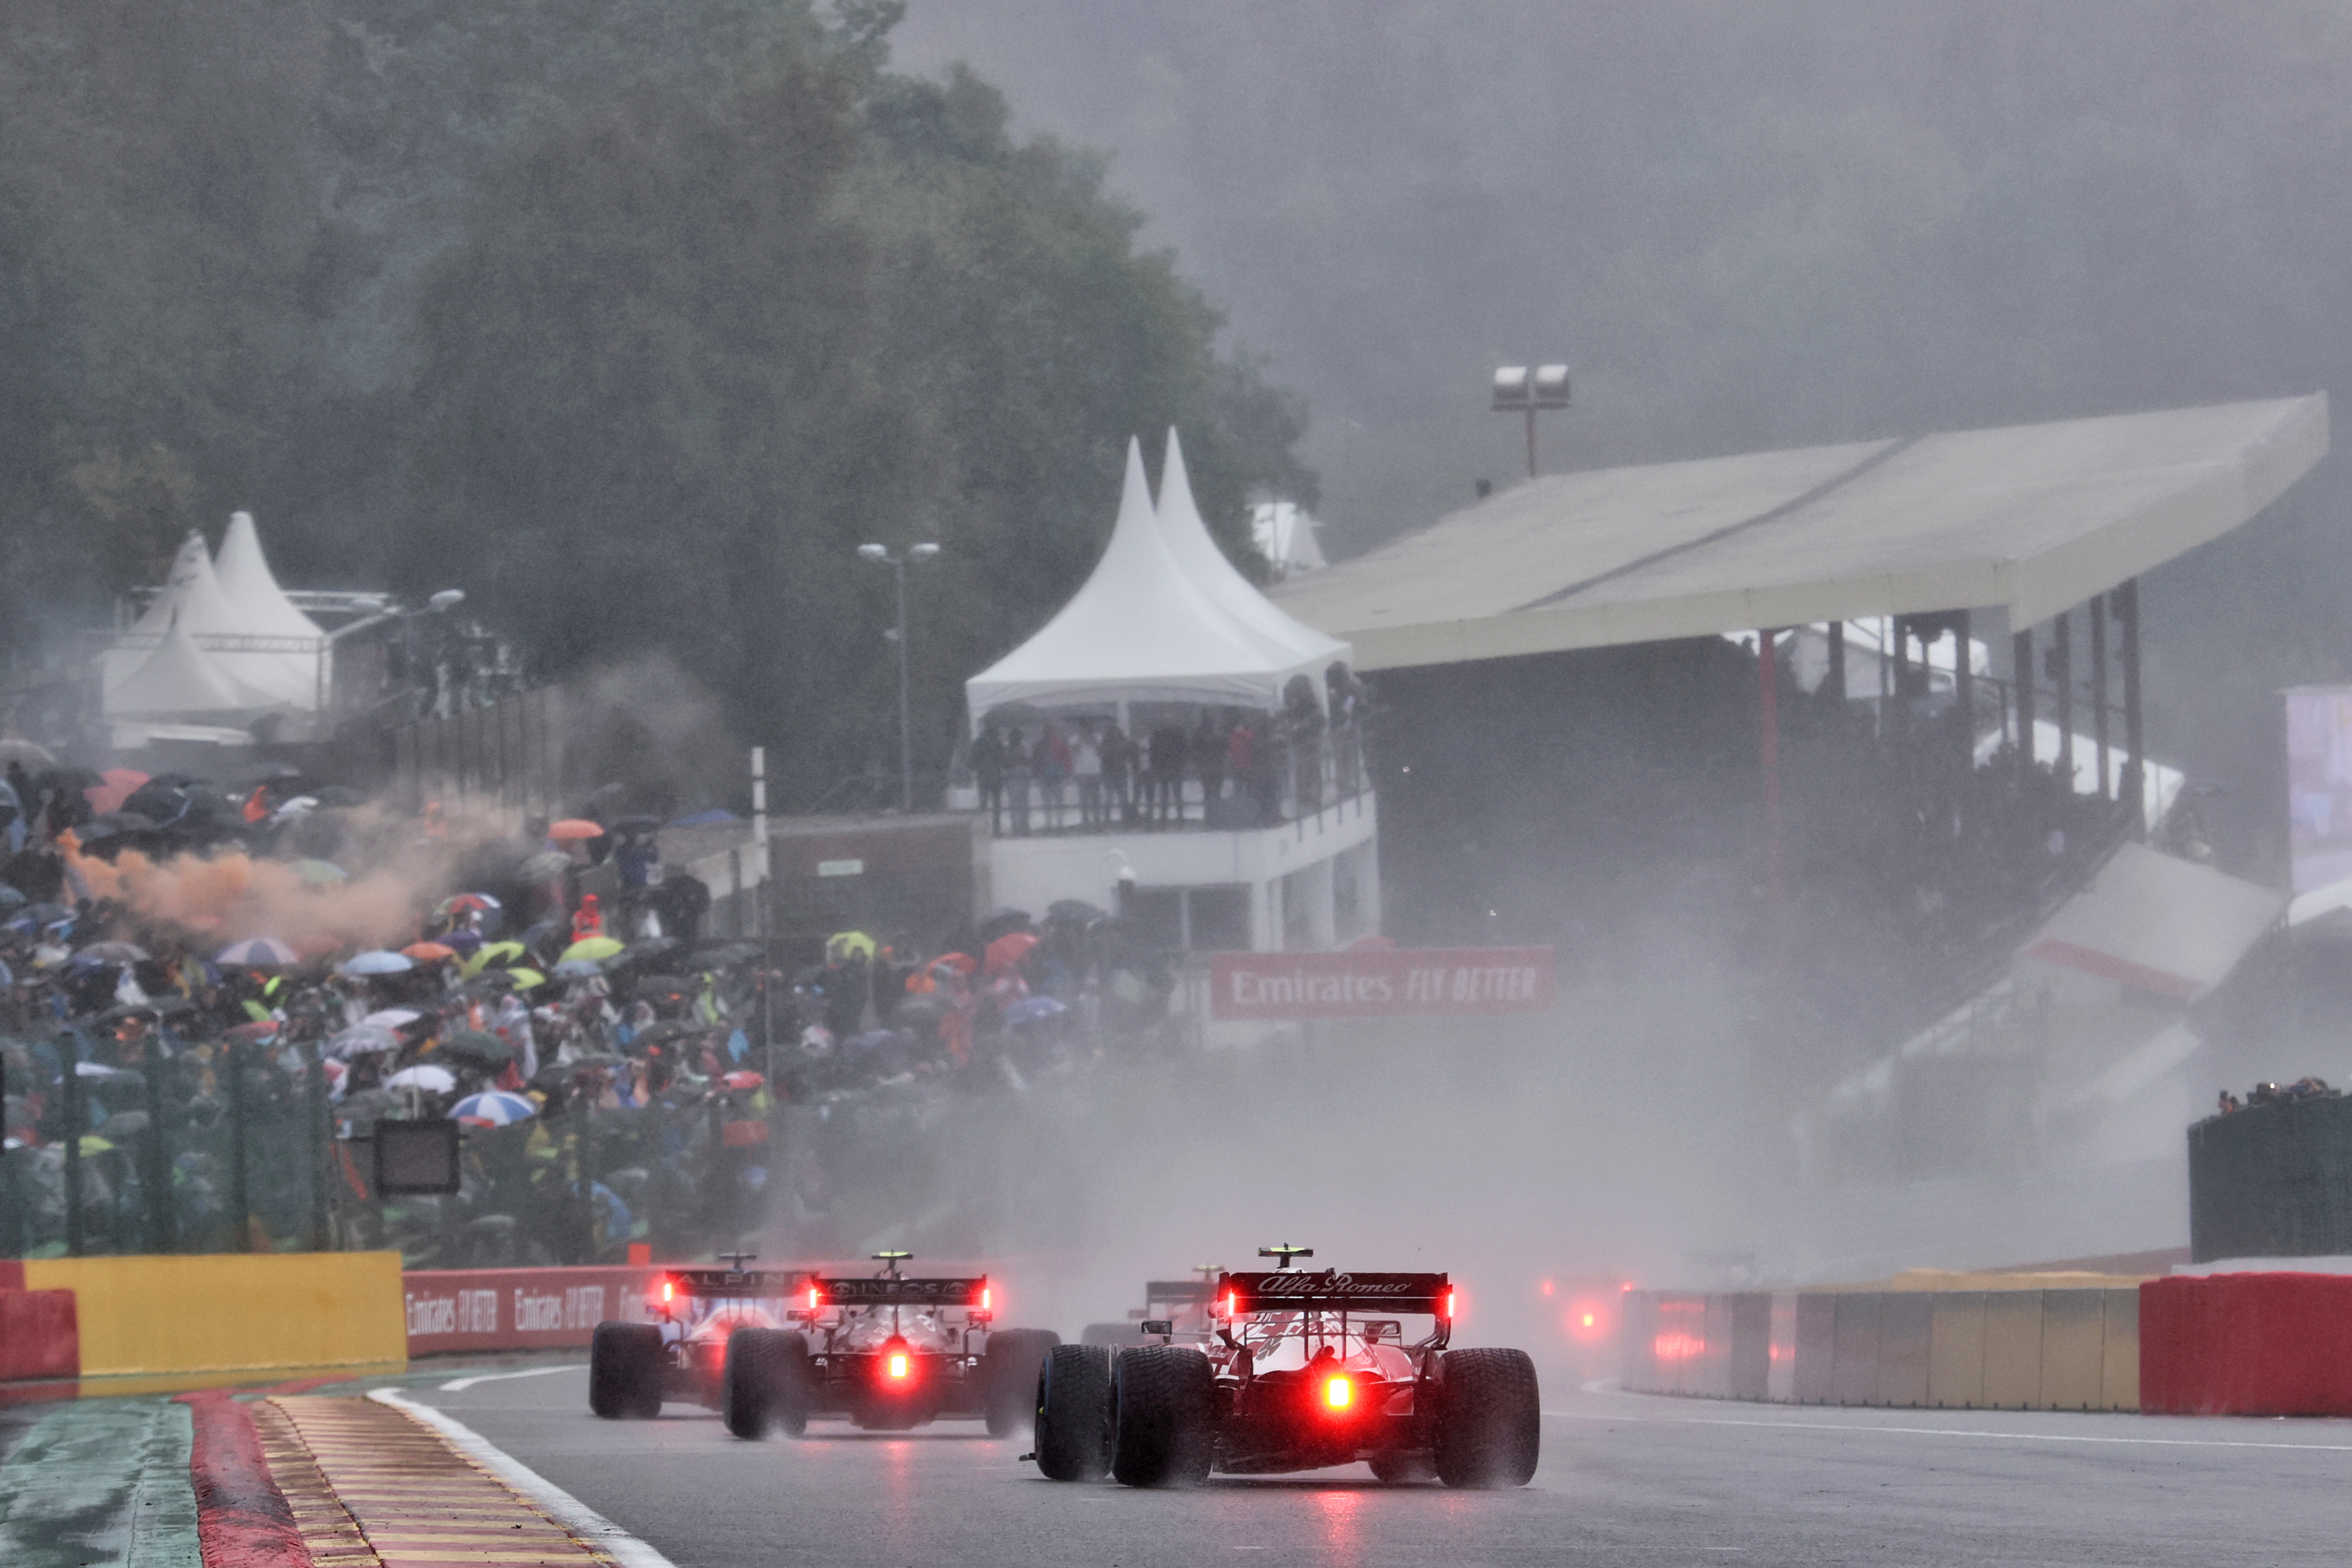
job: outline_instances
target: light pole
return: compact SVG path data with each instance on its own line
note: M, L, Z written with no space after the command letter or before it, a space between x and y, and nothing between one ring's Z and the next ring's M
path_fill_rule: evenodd
M908 563L927 562L940 553L940 546L934 542L913 544L903 556L895 554L879 542L869 542L857 547L860 558L893 567L895 573L898 613L897 625L889 635L898 645L899 725L901 746L901 813L911 813L911 736L906 570Z
M1570 406L1570 382L1568 366L1553 363L1531 368L1526 365L1505 365L1495 371L1492 408L1496 412L1525 413L1528 478L1537 477L1536 413L1539 410L1564 409Z

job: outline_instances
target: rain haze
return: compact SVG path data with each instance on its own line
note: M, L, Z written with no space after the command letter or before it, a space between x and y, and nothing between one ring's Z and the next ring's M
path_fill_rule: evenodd
M1591 1547L1811 1554L1839 1528L1874 1562L2076 1555L2203 1562L2161 1503L2095 1520L2035 1443L2137 1444L2128 1415L2352 1416L2311 1327L2352 1298L2352 483L2332 448L2332 403L2352 379L2352 19L2336 5L1803 0L15 0L0 23L0 1558L63 1565L83 1529L5 1507L58 1453L135 1563L156 1463L216 1532L206 1446L260 1451L267 1529L310 1531L370 1442L497 1474L536 1523L647 1567L763 1559L779 1528L716 1505L790 1495L813 1553L905 1558L1108 1559L1132 1524L1051 1524L1075 1480L1210 1488L1165 1535L1320 1562L1559 1545L1563 1471L1591 1484ZM1985 1442L2018 1537L1982 1553L1939 1524L1932 1462L1877 1451L1895 1491L1865 1502L1853 1453L1877 1435ZM1546 1492L1551 1502L1433 1523L1321 1473ZM176 1302L253 1298L266 1264L320 1301L318 1364L290 1363L268 1313L179 1313ZM2237 1428L2163 1459L2257 1493L2304 1463ZM1654 1521L1701 1456L1760 1535ZM155 1394L219 1370L342 1391L165 1409ZM1678 1397L1939 1412L1793 1411L1781 1451ZM79 1415L12 1415L17 1384L81 1394ZM2299 1520L2256 1499L2273 1556L2307 1548ZM916 1442L976 1418L984 1448ZM1350 1305L1391 1291L1409 1333ZM2136 1458L2081 1450L2118 1488Z

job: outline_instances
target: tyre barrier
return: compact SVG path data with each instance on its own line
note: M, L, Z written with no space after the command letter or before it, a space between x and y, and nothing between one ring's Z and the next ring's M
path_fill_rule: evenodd
M2333 1416L2352 1415L2352 1276L2278 1272L2163 1278L2142 1287L2142 1407L2151 1414Z
M413 1271L402 1276L401 1286L408 1355L589 1347L598 1321L650 1322L648 1298L661 1269L642 1265Z
M1622 1318L1622 1387L1633 1392L1784 1403L1918 1407L2112 1411L2137 1409L2140 1403L2140 1295L2137 1289L1690 1293L1628 1291Z

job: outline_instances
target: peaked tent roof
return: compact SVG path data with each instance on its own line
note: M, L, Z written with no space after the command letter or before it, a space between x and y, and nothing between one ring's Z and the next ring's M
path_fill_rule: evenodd
M244 635L298 637L320 637L322 630L289 600L274 576L261 547L252 514L242 510L234 512L213 564L217 582L235 616L237 628Z
M966 684L969 708L977 725L992 710L1013 703L1064 707L1137 700L1221 703L1266 710L1280 706L1282 689L1295 675L1318 676L1322 662L1247 626L1212 599L1177 563L1160 531L1144 474L1139 443L1130 439L1119 513L1110 540L1087 583L1040 631Z
M239 637L320 637L321 632L304 616L299 631L255 623L242 605L225 589L201 532L192 531L178 552L161 594L101 663L109 712L121 709L114 693L162 647L155 641L174 628L189 638ZM287 706L307 710L316 705L320 654L247 648L208 648L191 641L206 661L257 700L234 705L240 709ZM136 711L171 711L142 705ZM289 602L286 610L300 616ZM260 557L257 540L252 553Z
M162 591L130 630L132 637L159 636L176 626L189 634L224 633L236 631L236 613L214 569L211 553L200 531L191 531L177 552Z
M1177 430L1170 427L1156 512L1161 535L1181 569L1213 601L1237 619L1302 658L1327 664L1351 657L1349 646L1297 620L1271 602L1234 566L1212 538L1193 498Z
M223 716L257 714L281 705L278 699L245 682L196 644L184 624L175 618L168 625L157 647L104 695L108 717L147 716L194 719L205 715Z

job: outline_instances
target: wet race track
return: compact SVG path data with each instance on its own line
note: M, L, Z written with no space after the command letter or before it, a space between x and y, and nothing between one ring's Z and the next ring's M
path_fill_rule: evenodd
M2200 1420L1985 1412L1839 1410L1731 1405L1549 1389L1540 1470L1528 1489L1486 1493L1379 1486L1360 1466L1293 1478L1217 1479L1199 1490L1161 1492L1046 1482L1017 1458L1026 1441L989 1441L975 1423L943 1423L914 1435L863 1435L840 1423L814 1423L808 1440L740 1443L708 1413L673 1404L659 1422L600 1422L586 1414L584 1367L478 1382L460 1390L412 1381L410 1396L436 1406L685 1568L769 1568L802 1564L1056 1564L1184 1568L1219 1562L1466 1568L1490 1563L2341 1563L2352 1512L2352 1423Z

